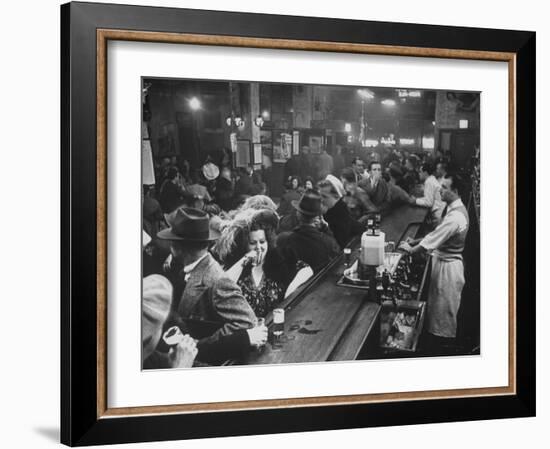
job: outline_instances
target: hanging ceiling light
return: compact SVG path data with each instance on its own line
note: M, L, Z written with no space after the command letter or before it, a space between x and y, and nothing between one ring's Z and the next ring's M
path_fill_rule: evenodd
M264 123L264 119L263 119L262 115L258 115L255 120L254 122L256 126L261 128L262 127Z
M191 109L193 110L197 110L201 109L201 104L200 100L196 97L193 97L187 101Z
M375 95L374 94L371 90L366 88L361 88L363 89L358 89L357 92L362 99L364 100L368 100L373 99Z

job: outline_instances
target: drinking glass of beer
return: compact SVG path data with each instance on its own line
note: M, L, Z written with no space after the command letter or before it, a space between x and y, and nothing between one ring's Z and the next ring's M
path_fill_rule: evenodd
M281 337L283 335L284 331L284 318L285 312L283 308L277 308L273 309L273 334L276 339Z

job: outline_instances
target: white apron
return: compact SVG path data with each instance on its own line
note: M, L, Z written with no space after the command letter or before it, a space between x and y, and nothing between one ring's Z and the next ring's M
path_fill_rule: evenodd
M434 253L432 256L432 265L430 283L427 304L427 330L433 335L450 338L456 337L457 316L461 300L461 294L465 283L463 263L461 255L445 255Z

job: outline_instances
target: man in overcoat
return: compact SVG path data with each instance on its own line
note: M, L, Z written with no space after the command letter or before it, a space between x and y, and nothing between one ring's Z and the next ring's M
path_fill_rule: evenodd
M170 228L158 232L158 238L169 240L173 258L169 275L174 286L171 316L172 320L168 320L169 325L178 320L188 323L204 324L203 328L211 325L212 333L203 337L199 335L199 343L214 342L220 338L242 329L250 329L256 325L256 317L252 309L243 296L239 287L225 275L222 268L209 252L209 246L219 237L219 233L210 227L208 214L201 210L190 208L179 208L170 218Z

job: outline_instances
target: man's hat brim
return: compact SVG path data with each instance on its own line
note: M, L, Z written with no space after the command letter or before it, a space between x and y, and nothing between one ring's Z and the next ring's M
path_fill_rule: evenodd
M212 229L209 230L209 236L206 238L197 238L183 237L172 232L172 228L168 228L160 231L156 236L160 239L166 240L181 241L206 242L218 240L221 234L217 231Z
M321 210L317 211L319 212L314 212L305 210L300 207L300 201L298 200L294 200L292 201L291 202L292 206L298 211L307 216L315 217L321 214Z

